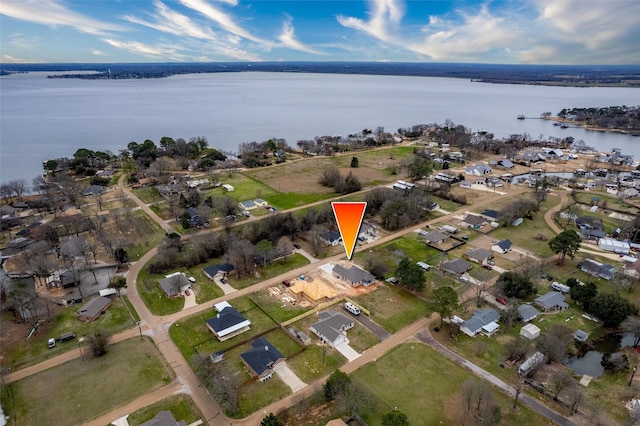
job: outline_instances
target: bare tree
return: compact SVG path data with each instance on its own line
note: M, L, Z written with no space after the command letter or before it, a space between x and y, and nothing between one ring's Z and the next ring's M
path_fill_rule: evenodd
M634 338L634 347L637 347L640 343L640 318L637 316L630 316L621 324L623 329L624 330L633 334Z
M563 324L555 324L545 333L541 336L538 342L538 349L547 357L548 363L554 362L560 362L566 355L568 345L572 337L572 330Z
M476 284L473 288L474 293L476 297L477 308L478 307L480 307L483 299L487 292L489 286L487 281L483 280L481 282Z
M561 392L565 389L571 386L574 382L573 377L564 369L559 372L551 375L550 380L550 385L552 390L554 394L554 400L557 401Z
M462 390L462 398L465 403L467 412L470 411L472 402L474 398L476 392L476 388L475 381L469 378L463 382L461 392Z
M507 324L509 328L513 327L515 322L518 318L519 314L517 307L515 303L511 303L502 313L502 318Z
M569 387L568 394L571 415L576 413L580 404L584 401L585 396L582 390L577 386Z
M314 257L321 254L324 243L322 238L327 232L326 226L321 225L314 225L311 229L309 233L309 237Z

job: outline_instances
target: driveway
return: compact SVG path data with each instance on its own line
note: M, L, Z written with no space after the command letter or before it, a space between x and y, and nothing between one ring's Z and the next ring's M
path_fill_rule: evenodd
M214 279L215 284L219 286L223 291L225 295L235 292L236 291L238 291L230 285L228 284L222 283L221 278L220 276L216 275Z
M312 263L315 263L319 261L318 259L314 257L303 249L295 249L294 252L302 255Z
M185 299L183 309L187 309L197 305L195 293L193 289L189 289L189 295L187 295L185 291L181 293Z
M280 379L291 388L292 392L294 393L306 387L307 385L299 379L297 375L291 370L285 362L280 363L275 365L273 370Z
M391 336L391 334L365 315L354 315L349 312L349 315L377 336L380 341L384 341Z
M335 346L336 351L337 350L351 362L360 357L361 355L348 345L349 344L345 342L339 344Z

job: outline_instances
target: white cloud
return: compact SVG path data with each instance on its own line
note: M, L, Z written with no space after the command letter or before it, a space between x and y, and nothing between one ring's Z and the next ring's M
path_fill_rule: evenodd
M114 24L101 21L92 18L75 12L66 7L63 3L53 0L44 2L31 0L3 0L0 3L0 14L21 20L51 26L69 26L81 32L94 35L105 35L111 32L124 31L123 27Z
M108 54L100 50L96 49L92 50L91 54L95 56L108 56Z
M292 23L292 19L289 17L283 24L282 31L278 39L287 47L291 49L297 50L302 52L316 54L322 54L322 53L302 43L296 39L295 35L295 31Z
M219 2L228 4L229 5L233 6L237 6L238 2L237 0L218 0Z
M371 6L370 19L367 21L353 17L346 17L342 15L338 15L337 19L340 24L346 27L358 30L368 34L380 40L387 41L392 41L392 37L389 32L389 26L399 24L404 16L404 8L402 3L398 0L370 0Z
M211 5L204 0L179 0L183 5L197 12L218 24L223 29L228 32L257 43L264 44L268 44L268 42L253 35L243 28L234 22L232 17Z
M463 11L459 11L460 20L430 19L430 23L421 30L428 35L422 41L410 43L406 46L414 52L426 55L435 60L446 60L450 59L465 60L475 60L496 49L503 50L510 46L517 45L523 41L520 28L504 18L492 15L485 4L476 15Z
M149 57L173 60L174 61L184 61L189 58L185 55L177 52L177 47L170 45L159 45L153 46L135 41L121 41L107 38L102 40L111 46L137 54Z
M156 22L149 22L133 16L127 15L123 19L136 24L145 26L159 31L181 36L185 36L202 39L213 40L217 39L216 35L208 28L200 28L188 17L170 9L164 4L159 1L154 2L157 12L151 15Z
M6 54L2 54L2 62L5 63L38 63L42 61L40 61L29 59L20 58Z

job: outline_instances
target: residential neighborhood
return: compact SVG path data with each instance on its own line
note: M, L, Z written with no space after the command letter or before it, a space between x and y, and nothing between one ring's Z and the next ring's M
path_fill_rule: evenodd
M322 411L335 422L349 420L342 395L315 402L313 391L331 389L331 382L342 373L365 386L352 397L373 400L373 407L356 400L349 424L378 424L383 414L377 407L393 406L388 392L397 392L411 380L437 381L444 369L420 367L431 360L462 380L442 395L463 402L466 385L477 406L493 403L505 423L546 424L588 424L592 416L629 421L635 418L620 399L630 385L640 386L632 371L638 359L635 338L638 304L640 201L625 193L640 177L623 168L634 164L620 151L607 156L572 150L570 141L546 140L500 154L484 154L472 144L507 146L475 131L468 146L452 151L442 127L435 125L418 138L401 138L370 151L333 138L335 153L328 157L316 146L300 151L277 143L243 147L247 162L225 159L215 148L201 148L199 156L178 162L170 150L155 148L154 167L143 165L144 148L130 148L135 171L104 162L93 179L64 180L76 171L61 160L52 192L65 199L49 207L37 207L49 191L23 201L13 192L2 202L2 269L7 281L4 324L11 324L2 340L3 380L14 389L32 388L48 365L55 374L70 366L79 371L98 362L113 363L89 374L112 376L125 383L150 370L138 394L123 392L122 399L74 422L81 424L109 424L128 414L119 412L147 395L184 399L189 423L259 424L266 412L291 419L288 424L320 424L311 417ZM346 197L367 203L364 220L356 231L355 255L345 259L343 239L329 203ZM481 414L448 413L440 399L433 411L444 424L475 424ZM179 424L180 413L165 410L174 402L164 402L143 420ZM584 164L593 160L604 172L603 180ZM15 414L16 406L2 395L2 410ZM477 399L482 385L490 386L491 397ZM133 359L130 374L118 373L128 358ZM607 400L605 412L594 408L594 401ZM555 385L554 378L569 375L565 385ZM394 385L396 375L406 378Z

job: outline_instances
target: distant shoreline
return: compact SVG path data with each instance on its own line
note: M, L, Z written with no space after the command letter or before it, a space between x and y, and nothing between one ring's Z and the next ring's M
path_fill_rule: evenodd
M611 132L635 136L635 135L624 129L612 128L605 128L594 126L589 126L586 122L582 121L577 121L566 119L560 117L554 116L549 116L547 117L540 117L540 119L552 121L560 123L564 123L574 125L574 126L583 128L586 130L602 132Z
M168 63L92 64L83 63L69 64L0 64L0 75L36 71L57 73L47 78L112 79L136 79L163 78L176 75L206 73L253 72L307 73L319 73L349 75L376 75L455 78L484 83L580 87L640 87L640 66L575 66L476 64L422 63L306 62L265 62L251 63Z

